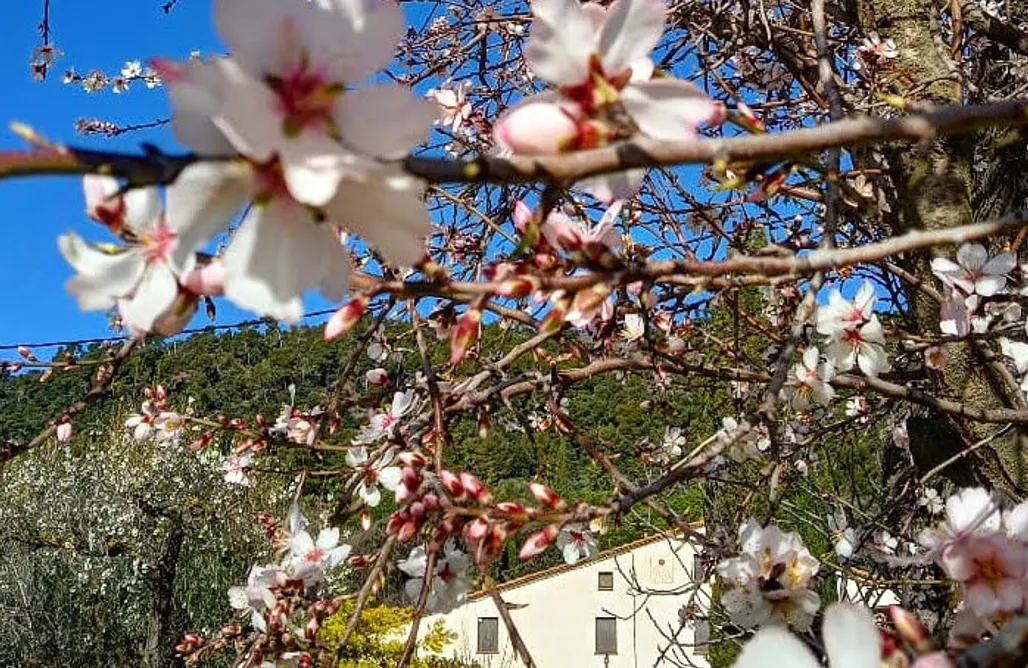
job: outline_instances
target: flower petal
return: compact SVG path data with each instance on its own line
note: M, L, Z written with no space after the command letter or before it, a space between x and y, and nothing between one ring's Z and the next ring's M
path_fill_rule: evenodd
M331 237L325 229L315 224L306 211L294 203L276 198L266 204L253 206L235 234L223 258L226 273L225 296L238 305L286 322L297 322L302 315L301 293L318 285L329 269L325 265L326 249Z
M633 197L638 191L646 175L646 169L633 169L587 178L576 183L577 188L586 192L608 205L618 199L627 199Z
M865 608L843 604L836 604L829 607L825 614L822 633L831 668L875 668L881 659L880 637L871 615Z
M167 85L168 93L174 112L172 116L172 129L177 140L194 151L210 154L227 154L232 152L232 146L211 119L220 112L225 85L225 71L230 68L238 73L238 65L231 58L216 58L209 62L191 60L183 65L169 61L155 60L153 65Z
M178 272L185 273L195 264L195 253L203 248L217 233L226 229L243 204L253 196L255 188L251 171L242 163L214 162L197 162L186 167L173 184L166 189L167 208L166 221L168 227L178 235L178 242L170 260Z
M975 274L982 269L988 260L988 254L984 246L974 243L962 245L958 250L957 256L957 260L960 265L971 274Z
M765 668L770 662L790 668L820 668L820 664L802 642L782 628L771 627L760 630L745 646L732 668Z
M119 309L125 322L129 327L146 332L151 331L157 318L174 303L178 292L177 282L174 275L168 267L161 265L150 265L144 273L132 297L119 302Z
M653 138L671 141L689 139L695 136L697 126L709 120L717 114L717 104L694 85L678 79L658 79L630 84L621 93L621 98L626 110L636 122L643 133Z
M225 102L221 107L220 113L212 118L213 122L238 152L258 162L268 161L282 140L281 116L276 109L277 100L265 84L238 71L231 80L226 80Z
M387 173L381 178L372 178L363 183L343 180L340 184L335 198L325 206L333 220L351 230L373 246L390 262L403 266L412 266L420 262L425 253L425 240L431 232L431 224L421 198L421 183L412 177Z
M599 36L598 47L604 69L608 75L614 75L631 68L634 61L647 57L658 42L663 33L666 11L660 0L616 0L608 9L605 22Z
M123 198L125 205L125 223L128 228L137 233L142 233L151 229L160 221L162 213L162 204L157 189L152 187L134 188L124 193Z
M83 310L102 310L112 307L118 298L128 295L134 290L144 270L143 258L137 253L130 250L112 254L99 251L90 246L80 237L72 232L58 237L58 246L62 255L78 274L66 283L66 290L77 299L79 307Z
M312 133L304 133L298 137L287 140L279 146L279 155L284 171L284 177L291 195L299 202L314 206L324 206L335 196L338 185L345 172L360 160L357 156L331 142L324 136Z
M332 82L357 82L384 68L392 61L406 26L403 12L397 2L378 0L317 0L318 10L299 15L298 28L303 44L309 52L309 60Z
M578 0L533 0L532 9L534 18L530 38L524 52L527 63L535 75L559 86L570 86L582 83L588 78L589 59L595 50L596 36L592 21Z
M344 144L358 152L384 159L400 159L406 156L412 147L425 141L430 127L436 116L434 106L426 100L416 97L408 89L395 85L375 85L347 92L336 105L335 119L340 129Z

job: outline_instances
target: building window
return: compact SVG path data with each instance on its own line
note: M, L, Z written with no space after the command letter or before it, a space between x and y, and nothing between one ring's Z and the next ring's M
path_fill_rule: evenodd
M498 618L494 617L483 617L478 619L477 650L478 654L493 654L498 653Z
M603 591L613 591L614 583L613 572L598 572L598 590Z
M702 556L700 553L694 553L693 558L693 581L700 581L705 579L705 568Z
M595 620L596 629L595 654L600 655L604 655L617 654L616 618L610 617L597 617Z
M693 654L701 656L708 656L710 637L710 623L708 619L704 618L696 618L694 627Z

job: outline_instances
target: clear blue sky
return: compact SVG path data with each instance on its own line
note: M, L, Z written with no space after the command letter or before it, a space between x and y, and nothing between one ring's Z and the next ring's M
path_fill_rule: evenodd
M225 52L215 34L211 17L213 0L180 0L168 15L161 10L165 0L52 0L50 14L51 42L63 52L43 84L33 81L28 63L34 48L42 42L37 28L42 18L43 0L0 0L3 41L0 59L0 150L25 147L7 128L11 121L22 121L49 138L72 145L113 150L136 150L141 142L150 142L170 151L179 149L165 128L128 133L113 139L77 135L73 126L79 118L99 118L127 126L166 118L170 111L163 88L149 89L137 81L126 94L86 93L80 85L64 85L60 79L69 66L82 75L96 68L113 77L129 59L145 62L154 55L183 60L195 49L206 55ZM109 336L104 312L81 313L62 286L72 274L56 249L56 237L71 228L88 238L102 239L106 233L86 219L78 177L39 177L0 181L0 231L5 255L0 267L0 345L30 342ZM219 299L217 325L253 318L253 314L241 311ZM409 18L424 19L425 8L404 5ZM315 296L307 301L308 310L325 308L330 305ZM203 326L208 322L202 311L190 326ZM0 350L0 359L11 357Z
M33 81L29 67L30 54L41 41L37 29L42 16L42 0L19 0L0 3L4 42L0 55L0 150L20 147L24 144L6 129L11 120L23 121L53 140L98 148L131 150L144 140L170 149L175 147L167 130L136 132L113 139L79 137L73 127L77 118L105 118L120 124L147 122L168 116L169 108L162 88L150 90L137 81L126 94L86 93L79 85L63 85L60 78L70 65L83 74L94 68L116 75L126 60L145 60L156 55L181 59L195 49L208 53L221 50L210 20L211 0L181 0L169 15L160 10L164 0L106 0L99 2L53 0L50 14L51 40L65 54L57 60L45 84ZM104 313L81 313L62 286L72 273L56 250L56 236L69 229L98 238L84 214L79 179L71 177L0 180L0 232L5 252L0 267L0 314L0 344L108 335ZM226 304L220 322L232 314Z

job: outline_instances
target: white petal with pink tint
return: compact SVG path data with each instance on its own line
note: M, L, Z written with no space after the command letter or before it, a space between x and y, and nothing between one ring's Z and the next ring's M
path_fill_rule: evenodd
M696 135L697 126L710 121L717 113L717 104L695 86L687 82L675 79L657 79L628 85L621 93L622 102L643 133L655 139L672 141L690 139Z
M607 10L605 21L599 35L599 51L606 74L612 76L630 68L634 61L648 56L659 40L663 32L666 13L664 5L658 0L616 0Z
M397 173L377 175L363 183L345 181L341 183L336 198L327 205L326 209L333 221L340 223L369 243L389 261L400 266L412 266L421 260L425 253L425 240L431 232L431 224L421 198L423 186L417 179Z
M558 85L576 85L584 82L588 76L589 57L595 52L596 36L592 21L577 0L532 0L533 20L530 37L524 51L528 65L536 76Z
M405 157L413 146L425 141L430 126L437 115L432 104L411 94L407 89L391 85L375 85L347 92L336 106L335 118L346 146L364 154L384 159L399 159Z

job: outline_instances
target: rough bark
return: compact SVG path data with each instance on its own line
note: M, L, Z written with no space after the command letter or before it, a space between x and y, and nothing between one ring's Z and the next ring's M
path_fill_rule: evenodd
M173 665L173 648L177 640L174 622L174 591L178 563L185 537L185 527L181 518L172 515L167 536L150 582L153 604L148 623L147 634L140 664L143 668L164 668Z
M883 148L900 207L891 223L898 234L913 229L937 229L972 223L974 219L975 174L972 166L975 153L974 137L945 137L925 142L913 149L890 147ZM857 18L864 33L876 32L894 39L900 52L891 65L896 92L915 100L940 104L960 103L963 99L961 84L941 38L936 5L918 0L857 0ZM992 352L986 345L958 343L949 345L950 361L945 373L933 378L936 392L979 407L1014 406L1021 401L1016 387L1011 388ZM1014 430L980 451L972 461L977 477L1016 497L1028 486L1023 431ZM938 438L948 431L943 427L911 430L911 446L917 460L932 461L992 436L999 427L958 420L954 425L961 439ZM938 331L939 304L923 293L910 294L910 325L927 333ZM935 283L930 271L931 253L919 253L905 259L906 269L928 283ZM933 420L949 419L932 415Z

